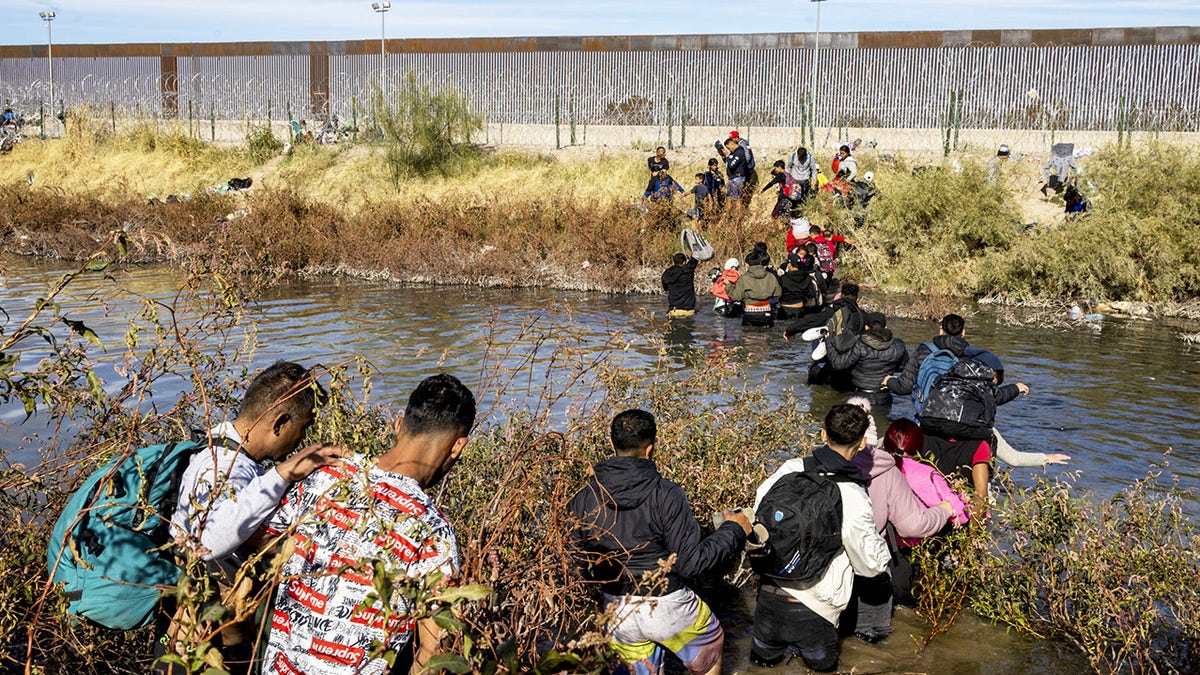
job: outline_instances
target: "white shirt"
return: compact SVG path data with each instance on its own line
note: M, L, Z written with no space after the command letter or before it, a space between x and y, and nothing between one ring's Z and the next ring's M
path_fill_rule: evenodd
M787 593L836 626L840 615L849 603L855 573L865 577L877 576L887 570L891 555L886 542L875 529L872 506L867 492L860 484L838 481L837 485L841 493L842 503L842 549L834 558L820 579L806 587L778 583ZM803 459L795 458L786 462L756 490L755 510L775 482L785 475L804 470Z
M176 509L172 517L174 535L184 534L206 550L201 557L206 560L220 559L229 556L257 530L276 509L289 485L275 469L268 470L244 453L219 445L219 439L226 438L239 445L243 441L231 422L224 422L209 430L214 442L209 448L197 451L190 461L181 479Z

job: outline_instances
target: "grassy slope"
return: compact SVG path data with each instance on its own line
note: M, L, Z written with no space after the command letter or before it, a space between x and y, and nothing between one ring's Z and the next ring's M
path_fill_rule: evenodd
M303 147L259 165L238 148L216 148L174 133L143 126L115 138L80 123L64 141L24 143L0 162L0 216L6 250L66 256L79 255L94 236L122 225L134 234L142 260L201 255L218 245L254 265L381 272L400 278L450 282L545 285L619 291L657 289L657 275L677 248L678 218L642 216L632 209L645 184L644 152L630 150L602 154L590 149L548 155L500 151L456 169L451 177L410 178L394 186L378 146ZM865 228L856 228L848 212L823 199L812 204L810 219L847 235L859 245L844 257L845 276L897 290L950 295L1007 294L1020 297L1188 298L1200 289L1200 161L1170 148L1152 145L1131 150L1105 148L1086 162L1095 214L1079 223L1063 223L1059 204L1044 202L1036 192L1037 168L1030 162L1014 162L998 186L985 182L986 167L963 156L916 174L904 158L885 165L867 150L860 157L860 170L874 170L880 191ZM745 219L716 222L707 231L719 258L742 255L757 240L768 240L776 258L782 257L782 228L767 217L774 198L759 197ZM199 198L188 205L146 206L147 195L202 194L205 186L222 184L234 176L253 176L257 187L251 196ZM706 151L691 149L672 154L681 183L703 167ZM216 217L244 207L250 215L223 225L214 223ZM761 174L774 158L760 150ZM1037 220L1039 226L1023 231L1020 224Z

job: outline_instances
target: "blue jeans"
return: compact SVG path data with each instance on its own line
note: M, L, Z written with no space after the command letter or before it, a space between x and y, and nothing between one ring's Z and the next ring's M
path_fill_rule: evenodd
M820 672L829 672L836 669L838 660L838 637L836 627L801 602L784 596L760 584L753 624L753 640L751 652L751 662L757 665L770 667L785 661L791 649L797 651L810 669Z

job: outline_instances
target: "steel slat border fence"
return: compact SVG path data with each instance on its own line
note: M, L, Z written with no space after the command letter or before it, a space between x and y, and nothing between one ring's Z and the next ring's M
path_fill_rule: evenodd
M389 51L381 74L379 52L338 53L327 43L300 44L274 53L218 53L221 46L190 54L153 56L58 56L54 58L56 98L67 108L85 104L111 109L114 114L247 120L296 118L331 113L343 119L368 114L373 91L383 77L385 91L394 92L410 69L430 87L456 86L495 124L550 124L563 121L589 125L799 126L810 85L813 51L797 45L796 36L782 33L775 48L765 36L747 36L740 48L694 48L702 39L665 35L637 50ZM850 39L833 37L819 52L817 127L937 128L943 125L951 92L961 95L961 127L978 129L1039 128L1114 130L1120 124L1141 130L1200 131L1200 45L1195 40L1178 44L947 45L839 48ZM28 113L49 100L46 58L10 56L0 47L0 100ZM655 49L654 44L673 41L689 48Z

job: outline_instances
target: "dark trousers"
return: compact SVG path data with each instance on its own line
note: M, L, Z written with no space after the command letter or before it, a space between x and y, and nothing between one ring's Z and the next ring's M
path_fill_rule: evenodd
M820 672L830 672L836 670L838 659L838 636L835 626L800 602L786 597L771 587L760 584L753 626L753 640L750 660L757 665L773 666L783 662L791 649L797 651L810 669Z

